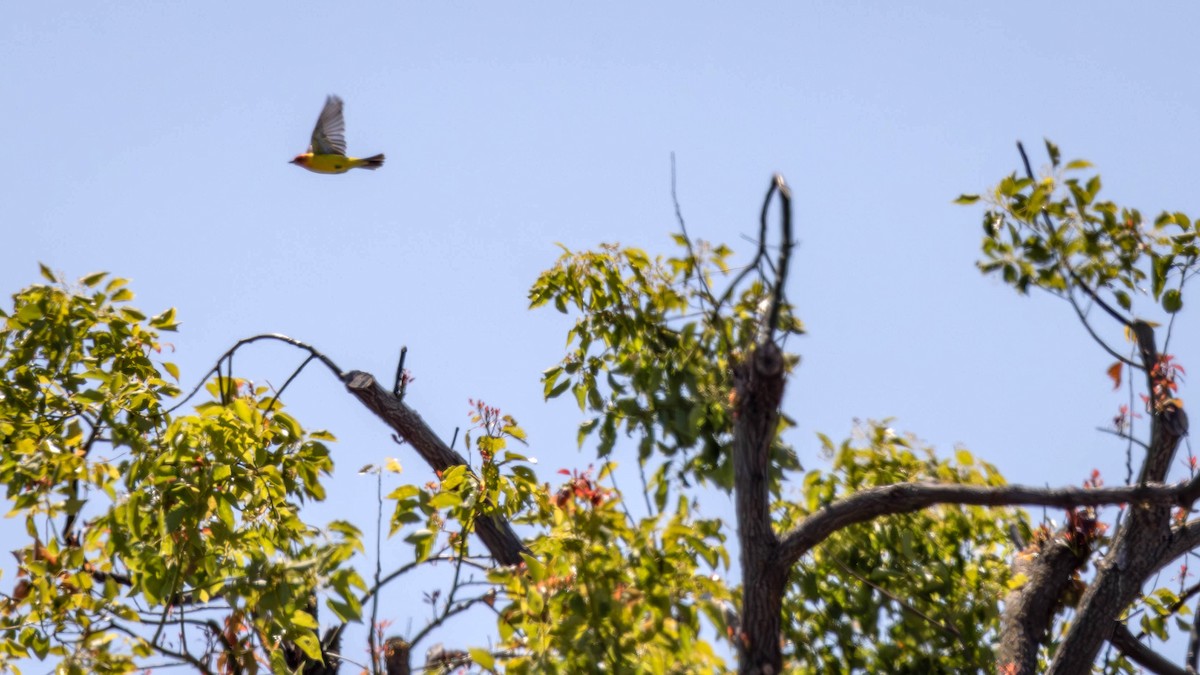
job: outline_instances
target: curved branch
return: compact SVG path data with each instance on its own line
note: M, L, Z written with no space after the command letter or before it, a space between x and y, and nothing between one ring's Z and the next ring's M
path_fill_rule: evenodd
M766 325L766 332L767 340L772 339L777 326L780 310L783 303L784 287L787 277L791 250L793 246L792 225L791 191L780 174L775 174L773 178L773 185L780 195L780 206L782 229L782 240L775 286L772 290L772 301ZM767 205L765 202L763 219L765 223L765 210Z
M745 266L728 287L717 304L718 307L725 303L730 297L740 282L752 271L756 270L761 262L767 256L767 216L772 197L781 187L788 189L781 175L775 174L772 178L771 183L765 196L760 216L760 230L757 250L751 262ZM787 221L790 233L790 214ZM790 208L790 190L788 196L788 205Z
M807 517L783 539L776 556L776 563L789 567L815 546L840 529L886 515L909 513L940 504L991 506L1039 505L1065 508L1133 503L1150 503L1162 505L1189 505L1200 496L1200 477L1185 482L1172 485L1148 483L1131 486L1088 488L1042 488L1016 485L992 487L952 484L918 483L902 483L866 489L836 501Z
M201 673L212 675L212 671L208 669L205 663L186 651L174 651L154 641L145 643L152 649L162 655L185 662ZM108 625L107 628L124 634L135 639L145 640L144 636L138 634L134 631L112 620Z
M1101 338L1099 336L1092 327L1085 314L1079 306L1072 293L1068 292L1063 297L1065 297L1077 315L1078 319L1092 339L1106 352L1112 357L1134 369L1139 369L1144 370L1143 366L1124 356L1117 352ZM1070 273L1074 278L1074 272L1067 268Z
M243 346L263 340L273 340L282 342L306 351L314 358L320 361L340 380L344 380L345 376L341 369L328 357L311 345L285 335L276 333L266 333L244 338L239 340L217 359L216 365L204 374L199 382L188 395L165 412L170 413L175 411L196 395L208 380L209 376L215 373L219 374L221 366L227 359L231 361L235 352ZM232 377L232 363L230 376Z

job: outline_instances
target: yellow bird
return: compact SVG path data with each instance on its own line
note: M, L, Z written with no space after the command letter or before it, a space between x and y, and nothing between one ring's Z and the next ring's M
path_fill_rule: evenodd
M327 99L313 131L310 145L307 152L297 156L289 162L314 172L335 174L344 173L354 168L376 169L383 165L385 157L382 153L364 159L346 156L346 145L344 134L343 101L335 95L329 95Z

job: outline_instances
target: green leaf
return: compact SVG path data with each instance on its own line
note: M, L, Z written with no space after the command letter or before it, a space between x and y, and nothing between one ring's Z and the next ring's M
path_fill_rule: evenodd
M467 465L455 465L445 470L442 475L441 485L444 490L451 490L459 486L465 480L467 472Z
M39 263L39 269L41 274L44 278L52 283L57 283L57 279L53 273L45 264Z
M1162 305L1165 311L1169 313L1175 313L1181 310L1183 305L1181 293L1178 289L1169 289L1163 294Z
M495 661L493 656L489 650L477 647L468 649L469 654L473 661L486 670L495 671Z
M534 556L526 553L520 553L525 562L529 573L530 579L535 582L544 581L547 577L547 573L546 566Z
M293 641L310 659L317 662L321 662L321 654L320 645L316 637L312 633L307 633L295 637Z
M462 497L456 492L446 491L442 491L430 498L429 502L430 506L436 509L442 509L456 507L463 503Z
M315 630L319 627L317 622L312 615L306 611L297 609L291 613L291 622L296 626Z
M162 313L155 316L150 319L150 324L154 327L160 330L173 331L177 330L178 324L176 321L176 310L172 308Z
M89 288L93 287L101 281L109 273L105 272L97 272L86 276L81 279L81 284L84 286Z
M974 204L982 198L977 194L961 194L958 198L954 200L954 203L964 205Z
M1045 145L1053 167L1057 167L1060 163L1061 155L1060 151L1057 145L1053 143L1048 139L1045 139Z
M582 447L586 439L595 429L600 421L599 418L594 418L580 424L577 435L577 443L579 447Z

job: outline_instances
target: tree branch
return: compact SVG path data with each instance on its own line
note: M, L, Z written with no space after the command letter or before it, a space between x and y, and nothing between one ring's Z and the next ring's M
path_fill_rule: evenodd
M237 350L244 346L263 340L280 341L308 352L312 358L319 360L338 378L344 380L345 376L341 370L331 359L311 345L282 334L271 333L256 335L239 340L218 358L216 365L205 374L191 392L166 411L168 413L174 412L197 394L207 381L210 375L215 374L220 375L220 370L223 363L229 360L230 378L232 378L232 359Z
M467 464L465 458L445 444L438 435L433 432L419 415L378 383L371 374L360 371L350 371L342 377L348 391L387 424L402 438L410 444L432 469L438 472L443 472L450 467ZM517 565L523 562L521 554L530 552L506 520L493 516L480 516L475 520L476 533L500 565Z
M1174 664L1138 640L1124 623L1116 622L1113 627L1109 641L1115 647L1127 658L1153 673L1161 675L1188 675L1188 671Z
M807 517L785 537L777 553L777 563L789 567L815 546L840 529L881 516L914 512L938 504L994 506L1039 505L1065 508L1133 503L1188 506L1200 496L1200 477L1173 485L1148 483L1132 486L1089 488L1042 488L1017 485L994 487L952 484L920 483L902 483L866 489L836 501Z
M1039 650L1049 630L1066 591L1075 580L1074 572L1087 561L1087 552L1079 550L1060 536L1040 545L1040 549L1027 549L1018 553L1013 565L1013 576L1026 575L1026 583L1008 593L1004 600L1004 609L1001 619L1000 637L996 655L999 672L1027 674L1036 672Z

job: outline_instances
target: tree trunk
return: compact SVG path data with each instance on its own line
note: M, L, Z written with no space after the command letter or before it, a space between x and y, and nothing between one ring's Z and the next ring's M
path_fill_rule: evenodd
M1062 538L1056 537L1036 548L1030 547L1017 554L1017 561L1013 566L1014 576L1024 574L1027 578L1026 584L1008 593L1004 601L1004 610L1001 620L1000 640L996 652L997 672L1013 675L1032 675L1037 672L1038 654L1066 592L1075 581L1074 572L1087 561L1087 552L1078 550Z
M779 541L772 527L769 499L771 447L775 440L784 383L784 365L782 351L772 342L766 342L755 349L747 360L737 365L734 372L735 400L733 454L740 557L743 579L743 601L740 632L736 637L739 655L739 672L743 675L776 675L782 671L782 656L780 642L782 603L789 566L781 562L777 556Z
M1077 611L1048 671L1051 675L1070 675L1089 672L1104 642L1112 638L1114 624L1129 605L1139 597L1147 578L1161 568L1164 557L1172 550L1171 509L1165 504L1129 504L1129 512L1114 536L1107 555L1097 565L1095 578L1085 591ZM1130 326L1136 338L1151 397L1151 441L1139 478L1139 483L1164 481L1182 437L1187 433L1187 417L1182 408L1159 399L1155 388L1163 383L1153 330L1146 322L1136 321Z

